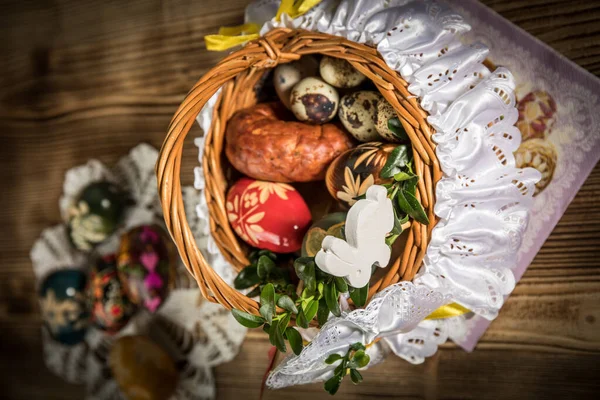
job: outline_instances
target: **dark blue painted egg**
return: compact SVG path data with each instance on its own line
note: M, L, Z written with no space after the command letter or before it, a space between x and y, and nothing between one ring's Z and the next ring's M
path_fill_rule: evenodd
M82 341L89 325L89 314L86 299L86 286L87 280L86 276L82 271L74 269L64 269L54 272L46 277L41 286L40 293L41 312L43 320L53 338L66 345L73 345Z

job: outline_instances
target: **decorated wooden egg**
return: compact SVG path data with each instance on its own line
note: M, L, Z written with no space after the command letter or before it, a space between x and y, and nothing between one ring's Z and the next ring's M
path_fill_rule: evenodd
M52 273L44 279L40 289L40 299L42 318L52 337L56 340L66 345L73 345L82 341L86 333L89 323L89 314L86 301L85 290L87 281L86 276L82 271L74 269L62 269Z
M311 215L307 205L296 189L287 184L255 180L247 178L242 178L231 187L228 193L226 207L229 221L233 229L245 242L254 247L271 250L276 253L290 253L300 250L304 235L311 223Z
M536 196L544 190L551 182L556 168L558 156L555 146L548 140L544 139L534 138L526 141L522 143L515 153L516 166L519 168L525 168L529 167L537 169L542 175L540 181L536 183L535 188L534 196Z
M337 113L339 102L339 96L335 88L315 77L309 77L300 81L292 90L290 100L290 108L298 120L305 122L316 124L323 124L333 119Z
M346 60L332 57L324 56L321 60L319 70L320 70L320 74L324 81L335 87L342 88L351 88L360 85L367 77L357 70Z
M338 114L341 121L345 128L358 140L362 142L368 142L376 140L382 140L376 129L376 119L377 107L379 100L383 98L378 92L372 91L358 91L344 96L341 100Z
M121 239L117 260L119 276L129 299L136 305L145 307L151 312L155 312L165 299L175 276L175 267L173 245L164 231L157 225L143 225L127 232Z
M120 389L128 400L165 400L170 398L176 388L178 380L178 373L174 360L164 349L148 337L141 335L134 335L130 336L123 336L115 341L110 351L109 364L112 374Z
M117 186L112 183L103 181L91 183L91 184L84 188L77 200L76 204L70 207L69 212L70 217L68 225L70 238L75 247L84 251L89 251L96 245L102 242L116 230L124 210L126 198L123 193Z
M290 97L293 87L301 80L307 77L314 76L316 75L319 67L319 64L315 57L311 56L303 56L300 60L285 64L281 64L276 67L273 74L273 84L276 92L281 102L289 109L290 107Z
M518 102L517 106L519 114L517 126L521 132L523 141L534 138L543 139L550 131L554 122L554 117L557 110L556 103L550 94L544 91L535 91L528 94Z
M90 272L90 295L92 302L92 318L95 325L99 328L109 333L113 334L117 332L126 325L135 311L135 306L127 297L125 291L117 273L116 258L114 255L107 255L100 258Z
M396 146L392 144L386 144L379 142L370 142L358 146L343 153L335 159L329 167L326 174L326 185L328 190L331 195L345 206L350 207L356 202L355 198L365 193L371 185L387 182L380 177L380 171L384 166L389 155Z
M322 241L327 236L333 236L344 240L344 230L347 213L345 212L336 212L325 216L311 226L305 235L302 246L302 256L307 256L314 257L321 248Z

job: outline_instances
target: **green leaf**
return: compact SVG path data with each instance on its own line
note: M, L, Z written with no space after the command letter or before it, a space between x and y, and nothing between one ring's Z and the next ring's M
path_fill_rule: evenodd
M422 206L416 198L410 193L404 190L400 190L397 196L397 200L399 207L411 217L415 220L423 224L428 225L429 221L427 216Z
M366 350L366 349L365 345L360 342L355 342L354 344L350 345L350 349L355 351L362 350Z
M329 309L327 305L326 301L324 297L322 297L319 301L318 305L317 320L319 325L322 326L326 323L329 316Z
M341 316L341 312L339 307L338 296L338 292L334 284L332 283L324 285L324 296L328 307L331 312L337 317Z
M408 148L406 145L399 145L390 153L385 164L380 173L381 178L387 179L388 178L392 178L396 173L402 172L401 168L406 166L409 161L409 157Z
M334 374L339 375L345 375L345 372L347 368L348 361L345 359L343 359L341 363L334 369Z
M324 388L329 394L334 395L338 390L341 384L341 383L343 376L341 375L335 375L324 383Z
M305 286L309 291L314 292L317 284L315 274L315 265L313 257L301 257L294 262L294 266L296 271L297 276L305 283Z
M304 314L306 318L309 322L313 319L317 313L318 309L318 301L314 300L310 300L304 310Z
M268 257L274 261L276 261L277 260L277 256L272 252L270 250L262 249L264 250L259 250L257 254L259 256L263 256L263 255Z
M361 381L362 383L363 378L359 371L358 371L355 369L351 369L350 371L350 375L351 379L354 384L359 384Z
M294 313L298 313L298 310L294 302L290 297L286 295L281 295L277 301L277 305L287 311L293 312Z
M265 255L261 255L258 260L257 265L257 272L258 276L262 279L267 279L272 271L276 268L274 261L269 257Z
M297 330L292 327L287 327L289 328L286 328L285 334L294 354L299 355L303 349L303 345L302 338L300 334Z
M275 311L275 303L274 299L275 295L274 285L270 283L263 288L261 294L260 298L260 302L261 306L259 310L260 313L270 325L272 321Z
M256 285L260 283L260 278L257 273L257 267L252 265L244 268L240 272L237 276L234 281L234 285L235 289L240 290L248 288Z
M249 328L255 328L259 327L265 323L265 320L262 318L236 309L232 309L231 311L234 318L242 325Z
M270 333L270 325L268 324L264 324L263 327L262 326L264 332L268 334Z
M389 119L387 124L388 128L393 134L396 137L402 142L410 142L410 139L407 134L398 117L394 117Z
M369 284L368 284L361 288L355 288L355 290L351 292L350 293L350 297L356 307L362 307L366 304L368 295L369 288Z
M285 313L281 319L279 321L279 327L283 334L285 331L288 326L291 319L291 313Z
M272 324L270 329L269 338L271 342L274 346L276 346L279 351L284 353L287 350L285 344L282 331L279 326L279 321L275 323Z
M335 277L334 279L335 285L338 291L338 292L343 293L348 292L348 285L343 277Z
M296 320L297 325L301 327L301 328L305 328L305 329L309 327L309 322L306 317L304 313L304 311L301 306L297 315Z
M259 286L257 286L251 291L247 294L247 297L252 298L253 298L260 295L261 291L261 287Z
M393 176L393 177L395 181L399 182L408 180L413 178L416 175L410 174L402 171L397 173Z
M339 360L343 359L343 356L342 356L338 354L330 354L325 361L326 364L330 365Z
M364 350L358 350L354 355L351 361L351 366L352 364L356 366L356 368L362 368L368 365L370 359L369 355L366 354Z
M419 177L415 175L410 179L407 180L403 182L403 186L402 189L406 192L410 193L414 196L416 196L416 189L419 178Z

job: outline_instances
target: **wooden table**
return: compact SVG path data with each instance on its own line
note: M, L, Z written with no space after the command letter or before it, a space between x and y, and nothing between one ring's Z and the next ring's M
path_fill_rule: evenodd
M0 388L2 399L82 399L84 388L66 384L46 370L42 363L39 312L29 257L29 248L44 227L60 222L57 201L66 169L95 157L111 165L137 143L144 141L160 147L170 118L190 86L223 55L204 51L203 35L216 32L219 26L240 24L246 0L139 0L117 1L62 0L33 2L5 1L0 5L1 54L0 73L0 162L3 188L0 203L0 221L4 222L0 239ZM497 398L589 398L600 389L600 197L600 168L596 167L474 353L468 354L450 343L422 365L414 366L394 357L364 373L365 382L357 387L345 383L337 398L403 397L432 399ZM485 0L489 6L596 75L600 75L600 6L589 1L514 1ZM267 364L268 342L262 334L250 333L235 361L215 369L219 398L258 398L260 380ZM265 398L329 398L319 384L266 393ZM196 153L191 139L200 132L195 126L184 156L185 182L191 182Z

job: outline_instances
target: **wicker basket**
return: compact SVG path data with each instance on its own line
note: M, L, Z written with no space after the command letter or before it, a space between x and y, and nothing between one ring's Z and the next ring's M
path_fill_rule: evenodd
M296 60L305 55L318 54L344 59L373 81L383 96L393 105L412 143L415 171L419 178L416 197L422 204L430 220L428 227L412 220L405 248L401 256L388 267L384 274L370 285L369 298L386 287L401 280L412 280L422 263L431 237L431 232L437 221L433 211L435 201L433 188L442 175L434 150L435 146L431 138L432 131L426 120L427 114L408 91L406 82L394 71L390 69L374 48L331 35L302 30L278 28L226 57L197 82L180 106L172 120L157 163L158 183L166 224L190 273L195 277L204 297L229 309L234 308L259 315L259 303L227 285L203 258L185 217L180 178L182 147L186 136L203 106L219 88L223 88L214 108L212 125L206 136L203 160L206 188L205 192L210 218L210 231L224 256L238 271L249 264L244 249L229 225L225 207L225 201L228 184L221 164L226 122L236 111L256 104L255 87L267 69Z

